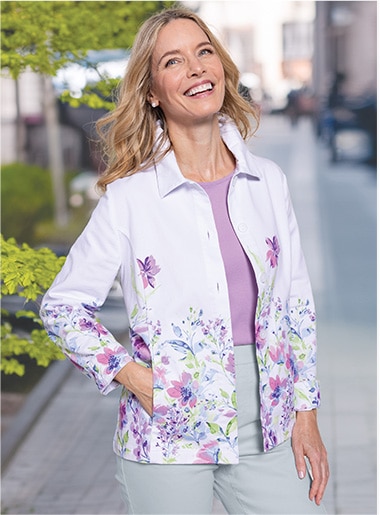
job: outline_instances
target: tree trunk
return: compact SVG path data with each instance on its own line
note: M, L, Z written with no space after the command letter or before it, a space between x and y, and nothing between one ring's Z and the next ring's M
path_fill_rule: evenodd
M22 118L20 100L19 80L17 77L14 82L15 88L15 93L16 115L16 153L17 161L21 163L21 162L25 162L25 127Z
M63 227L67 225L68 219L68 212L64 179L64 171L63 154L60 134L59 119L56 99L51 76L43 76L44 94L44 109L47 133L47 141L49 161L49 168L52 175L53 192L54 200L54 221L58 227Z

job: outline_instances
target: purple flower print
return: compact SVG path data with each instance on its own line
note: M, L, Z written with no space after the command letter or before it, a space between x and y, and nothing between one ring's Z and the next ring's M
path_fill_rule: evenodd
M144 262L139 259L137 259L138 264L140 269L143 282L144 289L150 286L153 288L155 287L155 277L161 269L157 264L153 256L149 256L145 258Z
M182 381L173 381L171 382L173 386L166 391L171 397L175 398L180 399L182 407L188 405L192 408L197 404L197 398L194 392L197 390L199 385L197 381L193 381L190 373L182 372Z
M162 425L166 423L165 417L166 417L169 410L169 406L160 405L154 407L154 415L156 422L157 425Z
M231 352L228 356L228 361L226 367L226 371L227 371L233 374L235 373L235 365L234 354L232 353Z
M141 336L131 329L130 334L131 343L134 350L134 357L146 363L151 363L151 354L150 350L148 346Z
M269 440L269 445L266 446L267 451L277 445L277 441L278 441L275 431L272 429L271 428L268 432L267 436Z
M163 356L161 360L164 365L169 365L170 361L169 357L167 356Z
M132 409L133 413L133 421L130 425L130 430L133 436L135 444L133 451L133 453L137 461L142 461L149 462L149 449L148 438L151 430L150 423L146 420L142 421L141 416L143 412L142 408L137 408L136 410Z
M125 402L121 402L119 406L119 425L121 431L126 423L126 404Z
M181 441L187 435L189 428L188 422L189 418L183 411L174 406L155 406L154 414L155 420L155 427L158 432L158 441L164 457L175 457L179 448Z
M107 365L106 374L110 374L114 370L118 369L120 362L120 356L117 355L124 353L124 350L122 349L117 350L116 352L111 349L106 347L104 350L104 354L100 354L96 356L98 362L102 364Z
M264 348L266 342L265 337L265 328L258 324L256 324L255 335L255 342L258 350L259 349L260 350Z
M287 380L285 379L281 381L281 380L277 374L276 379L272 378L269 379L270 389L271 387L272 392L270 396L272 400L272 406L275 406L279 404L279 400L286 391L287 384Z
M266 238L266 242L269 247L269 250L267 251L266 258L267 262L268 260L270 261L270 265L273 269L277 266L278 262L278 257L280 252L280 248L277 237L273 235L273 240L269 239L271 238Z
M99 309L98 307L94 305L94 306L87 304L83 304L82 302L82 305L85 310L89 315L93 317L95 316L95 311L96 313Z
M98 322L84 318L83 318L79 320L79 326L82 331L90 331L98 334L96 335L98 336L103 335L107 335L108 333L106 329Z
M211 441L203 446L197 453L197 458L195 462L199 464L206 463L218 463L218 459L220 451L220 445L218 441Z
M299 378L299 374L298 370L299 368L303 368L303 362L298 362L297 364L295 357L292 352L292 354L287 355L286 364L286 368L292 371L293 375L293 379L294 383L298 382Z
M156 366L155 369L154 374L155 382L155 388L162 389L167 385L167 372L166 368L160 366Z
M277 346L271 346L269 350L269 355L272 361L277 364L283 364L285 361L285 356L284 345L285 344L281 343Z

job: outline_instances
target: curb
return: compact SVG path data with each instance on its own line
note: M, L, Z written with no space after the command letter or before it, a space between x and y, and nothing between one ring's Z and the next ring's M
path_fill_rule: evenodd
M15 453L27 434L51 401L73 369L69 361L67 360L53 362L37 384L28 395L23 405L18 413L14 418L1 439L1 466L3 471Z

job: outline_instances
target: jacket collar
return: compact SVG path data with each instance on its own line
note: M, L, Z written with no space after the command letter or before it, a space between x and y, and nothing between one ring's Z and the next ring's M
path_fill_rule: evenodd
M257 179L261 179L261 174L257 167L253 156L249 151L236 126L229 118L221 117L219 121L220 130L223 140L227 146L234 155L236 160L236 166L235 175L247 175ZM184 177L181 172L177 163L174 151L169 151L160 162L155 165L156 174L159 193L162 198L177 188L184 184L193 184L194 182ZM163 131L159 127L156 131Z

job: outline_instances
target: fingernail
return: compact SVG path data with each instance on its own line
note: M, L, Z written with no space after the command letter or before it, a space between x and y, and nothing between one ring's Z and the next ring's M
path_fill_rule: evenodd
M303 479L305 476L303 471L298 471L298 475L299 479Z

